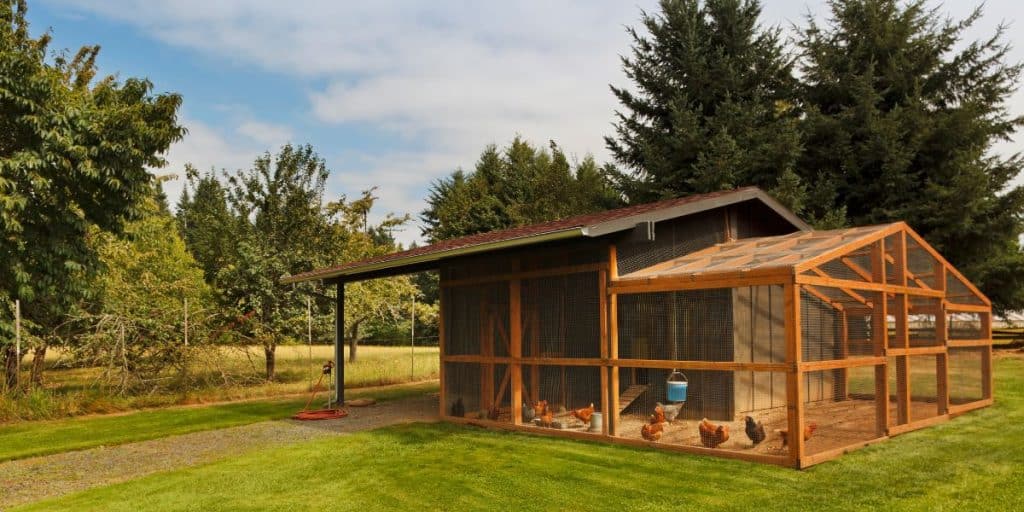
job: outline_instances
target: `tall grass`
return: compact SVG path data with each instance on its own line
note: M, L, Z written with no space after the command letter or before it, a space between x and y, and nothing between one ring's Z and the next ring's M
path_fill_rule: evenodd
M68 368L62 364L62 355L58 352L48 354L44 388L0 397L0 423L52 419L89 414L100 414L155 407L290 395L310 392L320 375L323 362L333 359L333 346L313 346L288 345L277 348L277 369L275 382L267 382L264 377L264 362L262 349L257 347L223 348L208 357L198 358L185 377L175 376L166 388L156 392L134 395L120 395L98 384L101 368ZM438 347L397 347L359 346L357 363L346 363L345 380L347 389L437 379L439 374ZM327 380L320 387L326 390Z

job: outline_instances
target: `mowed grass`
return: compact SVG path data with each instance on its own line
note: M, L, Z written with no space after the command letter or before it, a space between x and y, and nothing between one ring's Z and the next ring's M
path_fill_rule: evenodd
M32 423L21 423L0 428L0 462L9 460L147 440L194 432L224 428L289 417L306 405L307 398L292 399L262 400L202 406L176 407L117 415L91 417ZM387 400L437 391L438 383L431 382L378 389L355 390L346 394L346 398L371 396L379 400ZM326 396L322 394L311 407L316 408L325 405Z
M356 510L360 511L433 510L731 510L754 511L791 510L1024 510L1024 360L1002 356L997 362L997 404L931 428L900 436L803 471L736 461L492 431L445 424L399 426L253 453L192 469L169 472L32 505L17 510L156 510Z

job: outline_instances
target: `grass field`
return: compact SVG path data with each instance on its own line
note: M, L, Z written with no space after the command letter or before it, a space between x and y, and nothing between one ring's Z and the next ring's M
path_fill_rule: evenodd
M318 377L322 363L333 358L333 346L313 346L311 359L309 347L302 345L286 345L277 348L277 380L271 383L264 382L263 349L254 347L227 348L202 359L193 369L195 384L188 392L165 391L140 395L118 396L96 384L101 368L61 368L61 353L53 350L47 357L50 368L45 374L46 389L16 397L0 396L0 424L20 421L43 420L90 414L100 414L147 408L208 402L281 396L307 392ZM363 346L358 348L358 362L346 364L346 385L350 388L385 385L438 379L438 347L417 347L414 352L408 347Z
M100 416L18 424L0 427L0 462L16 459L159 438L193 432L218 429L289 417L302 408L308 398L292 399L261 400L190 407L175 407L118 415ZM382 401L437 391L438 385L435 381L377 389L359 390L347 393L348 399L369 396ZM313 407L321 407L325 404L319 398Z
M431 510L668 510L673 509L765 511L778 510L1023 510L1024 498L1024 358L1001 356L997 361L997 404L931 428L896 437L802 472L758 464L447 425L407 425L258 452L188 470L170 472L39 503L18 510L357 510L362 511Z

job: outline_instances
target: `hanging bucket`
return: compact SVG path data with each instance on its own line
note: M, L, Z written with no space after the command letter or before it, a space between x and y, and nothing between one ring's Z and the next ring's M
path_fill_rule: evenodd
M686 376L681 371L673 371L669 376L666 382L667 390L667 400L670 402L684 402L687 400L688 380Z

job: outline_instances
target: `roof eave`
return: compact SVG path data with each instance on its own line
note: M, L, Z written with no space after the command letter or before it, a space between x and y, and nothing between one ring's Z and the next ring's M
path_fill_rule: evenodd
M457 248L421 255L402 258L332 271L314 274L287 276L282 277L281 284L288 284L318 280L326 280L371 273L396 268L434 262L444 259L529 245L572 238L578 238L589 235L585 227L574 227L535 235Z
M735 204L757 198L800 231L812 231L813 228L768 194L754 187L717 197L629 216L609 221L594 224L587 227L587 236L596 237L632 229L639 223L645 221L658 222L693 214Z

